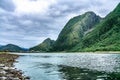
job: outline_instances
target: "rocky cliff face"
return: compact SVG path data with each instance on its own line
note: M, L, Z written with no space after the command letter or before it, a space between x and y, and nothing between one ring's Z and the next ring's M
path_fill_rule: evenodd
M101 18L98 16L93 12L86 12L85 14L77 16L69 20L68 22L62 30L58 37L56 41L53 49L55 50L53 51L65 51L70 49L81 41L82 37L84 37L86 33L90 32L94 28L97 23L99 23Z
M119 51L120 49L120 2L117 7L109 14L98 24L96 26L93 31L89 32L86 36L84 36L82 41L75 47L72 49L75 51Z
M30 51L35 51L42 52L46 52L50 51L50 50L52 47L54 43L54 40L52 40L49 38L48 38L45 40L40 44L34 47L30 48Z

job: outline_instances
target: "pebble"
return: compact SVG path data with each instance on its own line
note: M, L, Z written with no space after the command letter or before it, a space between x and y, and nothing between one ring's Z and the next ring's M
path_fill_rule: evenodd
M30 78L31 77L26 77L24 78L29 80Z
M3 70L1 72L0 70L0 74L6 74L7 72Z
M2 75L4 76L0 77L0 80L30 80L30 77L24 76L21 75L23 74L21 70L17 70L16 68L4 66L5 65L0 65L1 66L3 67L0 67L1 69L0 70L0 74L4 74ZM14 76L17 74L19 76Z
M0 80L6 80L8 78L4 77L0 77Z
M7 62L7 61L5 62L3 61L3 63L0 63L0 80L30 80L30 77L23 76L23 74L21 70L17 70L16 68L14 68L14 66L11 64L14 62L13 60L16 59L13 57L13 60L12 59ZM8 56L7 56L8 57ZM4 63L4 64L3 64Z
M13 77L9 77L8 80L20 80L18 77L14 78Z
M9 68L10 67L5 67L7 66L3 67L4 70L8 70Z
M0 64L0 67L5 67L5 65L4 64Z

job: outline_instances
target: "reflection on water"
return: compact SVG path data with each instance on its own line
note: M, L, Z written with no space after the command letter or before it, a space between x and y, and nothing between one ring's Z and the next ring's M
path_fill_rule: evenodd
M115 72L111 73L107 73L102 71L101 72L99 71L95 71L97 70L92 71L88 69L83 69L75 67L63 66L62 66L59 71L63 73L63 79L68 80L120 80L120 74L118 73L113 73Z
M24 71L24 74L30 76L31 78L31 80L120 80L120 54L78 54L66 53L68 54L62 53L51 53L47 54L45 53L37 54L39 53L24 54L20 54L19 52L19 55L22 55L16 60L20 62L16 63L15 62L15 67Z

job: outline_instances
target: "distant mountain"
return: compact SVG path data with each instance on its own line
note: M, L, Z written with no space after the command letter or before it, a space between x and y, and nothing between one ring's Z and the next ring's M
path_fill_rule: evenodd
M12 44L8 44L4 46L2 46L0 47L0 51L4 51L13 52L22 52L26 51L26 50L16 45Z
M91 31L93 31L91 30L95 27L96 23L97 25L100 21L102 19L93 12L86 12L85 14L77 16L69 20L68 22L62 30L59 35L56 41L55 42L54 46L53 51L64 51L69 50L74 47L74 46L80 42L85 35L86 34Z
M54 40L52 40L49 38L46 39L40 44L36 46L29 49L30 51L37 52L46 52L50 51L50 50L52 47L54 43Z
M105 17L103 21L102 21L98 24L96 26L93 30L93 31L90 32L85 36L84 37L80 43L75 47L71 50L76 51L120 51L120 2L117 7L109 14Z

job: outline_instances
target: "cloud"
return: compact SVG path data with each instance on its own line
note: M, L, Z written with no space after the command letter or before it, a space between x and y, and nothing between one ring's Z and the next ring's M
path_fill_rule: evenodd
M13 0L0 0L0 7L8 11L14 11L15 7L15 6L12 1Z
M33 13L37 14L36 13L42 14L46 14L48 9L50 8L48 7L56 2L55 0L13 0L13 1L16 6L15 12L18 14L35 14Z
M11 43L16 44L23 47L27 47L27 48L38 44L42 42L45 39L49 37L55 40L62 29L69 19L75 16L80 15L87 11L93 11L99 15L103 17L106 15L115 8L115 7L119 2L119 0L99 0L91 0L93 1L87 0L1 0L0 5L0 44L6 44ZM109 3L107 2L109 1Z

